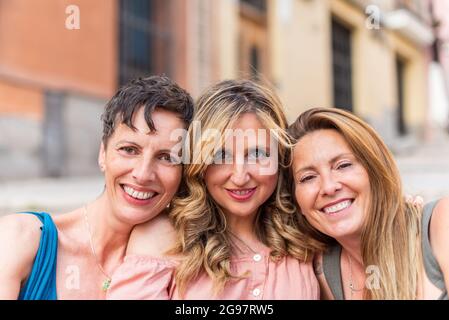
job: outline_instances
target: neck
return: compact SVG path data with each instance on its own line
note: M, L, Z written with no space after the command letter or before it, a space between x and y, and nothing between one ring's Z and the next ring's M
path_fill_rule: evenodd
M257 238L254 225L255 225L255 221L257 212L247 216L238 216L231 214L226 214L226 218L228 227L231 232L249 245L252 243L258 243L259 241Z
M107 264L111 260L122 260L133 226L125 224L119 221L113 213L108 201L105 193L96 200L85 207L87 210L87 218L90 229L90 236L95 252L100 263Z
M350 256L353 262L363 266L363 262L361 250L361 241L359 237L354 238L338 239L337 240L338 242L346 252L346 254Z

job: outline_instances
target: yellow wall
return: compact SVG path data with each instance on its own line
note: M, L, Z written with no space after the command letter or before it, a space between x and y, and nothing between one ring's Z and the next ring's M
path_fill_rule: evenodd
M222 12L218 19L218 29L219 35L217 43L219 50L215 51L219 56L218 60L219 62L218 66L220 79L234 78L238 76L239 72L238 68L239 64L237 59L238 57L238 49L239 5L238 1L218 0L216 2L218 12Z
M405 72L405 118L408 126L423 126L426 103L427 90L426 85L426 55L424 49L404 39L393 31L384 29L374 30L367 28L365 24L366 18L363 7L355 5L350 1L338 0L308 1L285 1L291 4L287 16L278 2L271 0L270 23L271 62L273 78L279 89L279 93L286 107L289 120L294 120L300 112L315 106L333 107L333 95L331 29L330 24L332 16L352 30L352 71L354 112L363 118L382 123L385 117L393 116L397 107L396 70L396 55L400 55L408 61ZM394 118L391 122L389 126L395 126Z
M330 106L332 101L332 83L329 76L332 72L330 50L331 50L329 13L327 1L287 1L288 7L282 7L279 2L272 6L275 10L271 11L269 20L271 33L270 38L272 56L273 78L278 87L280 96L285 105L289 121L293 121L302 111L315 106Z
M422 126L427 101L426 74L426 55L424 49L403 38L396 32L388 30L381 26L380 30L368 29L365 25L366 17L360 9L350 5L346 1L336 0L331 2L331 10L333 15L350 26L353 32L352 48L353 60L353 87L354 109L356 113L366 118L380 118L387 110L391 114L398 104L397 97L396 61L397 54L407 61L405 67L404 92L405 119L408 126Z
M427 55L418 47L414 46L408 41L394 33L389 33L389 42L393 50L406 61L404 97L406 110L406 121L412 126L421 126L426 116L428 107L427 75Z
M408 126L423 126L427 103L426 72L426 55L424 49L400 36L396 31L387 30L382 25L380 30L369 29L366 25L367 18L362 5L356 5L357 1L339 0L302 1L290 0L268 0L268 60L269 71L262 76L275 85L286 109L289 121L293 121L303 111L315 106L333 107L332 51L331 44L331 19L336 19L352 30L352 57L353 105L355 113L374 124L378 123L393 132L396 124L395 114L398 103L397 99L396 58L398 54L407 61L405 73L405 118ZM224 79L240 77L238 54L239 50L240 15L239 2L232 0L215 0L211 9L214 17L211 21L203 24L211 28L206 32L213 38L205 44L212 47L205 50L212 55L206 62L207 66L201 66L198 57L198 45L191 45L186 77L189 88L196 97L204 88L199 72L200 68L207 68L208 79L210 83ZM194 44L199 41L194 28L189 31L189 41ZM189 14L191 24L198 16ZM387 9L391 10L392 2L385 2ZM204 0L194 0L197 5ZM195 11L196 5L188 9Z

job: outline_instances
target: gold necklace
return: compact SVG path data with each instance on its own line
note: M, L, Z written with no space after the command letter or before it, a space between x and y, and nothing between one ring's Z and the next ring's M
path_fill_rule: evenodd
M84 211L84 215L87 229L88 230L90 247L91 247L91 251L96 261L96 263L99 269L103 274L106 278L103 282L102 285L102 290L106 292L109 288L111 283L111 278L105 271L100 263L93 245L92 238L91 230L88 218L87 210L86 206L83 207Z
M349 253L347 253L347 255L349 262L349 273L350 277L349 282L349 286L351 294L351 300L353 300L353 296L354 292L359 292L363 290L364 289L363 287L358 289L359 288L355 288L353 281L352 272L352 261Z
M248 244L239 237L232 232L230 231L228 231L230 235L231 235L240 242L253 253L256 254L257 254L257 252L251 248Z

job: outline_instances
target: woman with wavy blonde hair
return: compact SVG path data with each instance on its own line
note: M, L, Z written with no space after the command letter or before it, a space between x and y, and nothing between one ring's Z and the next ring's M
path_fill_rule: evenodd
M274 93L266 87L250 80L230 80L221 82L207 90L198 100L193 125L189 128L188 161L184 166L185 192L173 201L169 215L170 220L162 216L136 229L128 248L129 255L126 266L116 275L116 285L112 284L111 293L113 298L131 297L137 299L212 299L315 299L319 297L318 284L312 268L311 259L319 243L304 236L299 227L297 211L292 203L286 179L288 173L290 140L286 132L287 123L280 101Z
M447 291L449 271L449 255L445 246L449 241L449 228L449 199L441 201L434 211L435 203L425 207L423 215L421 208L405 201L403 197L400 176L392 155L376 132L367 124L349 112L333 108L314 108L303 113L289 128L289 132L296 143L293 152L292 176L294 180L291 188L302 216L300 223L307 234L324 246L323 254L316 256L315 269L321 287L322 297L326 299L424 299L447 298ZM432 237L432 247L430 243L430 233Z

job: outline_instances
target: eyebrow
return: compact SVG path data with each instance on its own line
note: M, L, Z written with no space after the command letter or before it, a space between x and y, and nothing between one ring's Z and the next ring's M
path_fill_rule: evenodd
M135 142L127 140L122 140L118 141L115 145L117 146L123 144L131 144L137 146L141 147L140 146L140 145Z
M330 163L334 163L341 158L347 156L355 156L351 153L342 153L332 158L329 162ZM313 170L315 168L313 165L310 165L303 167L295 171L295 174L297 174L300 172L309 170Z
M130 144L138 147L141 148L141 146L137 143L132 141L126 140L120 140L114 145L117 146L118 146L122 144ZM163 149L158 150L158 152L167 152L171 153L172 149L167 147L163 147L165 148ZM176 146L177 143L173 145L173 147Z

